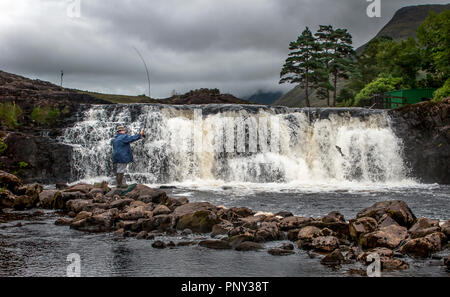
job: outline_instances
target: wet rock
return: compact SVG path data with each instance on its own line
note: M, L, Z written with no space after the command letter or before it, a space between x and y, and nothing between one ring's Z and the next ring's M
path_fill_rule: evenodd
M223 220L218 224L213 225L212 229L211 236L214 237L218 235L224 235L229 233L234 227L232 223L228 221Z
M276 213L275 212L274 216L279 216L283 218L290 217L294 215L290 212L285 211L281 211Z
M0 189L0 209L3 208L12 208L14 204L15 198L16 200L16 195L15 195L10 191L6 189Z
M172 212L167 206L163 205L158 205L158 207L157 205L153 211L153 213L155 216L159 215L170 214Z
M56 183L55 186L56 189L59 190L63 190L68 188L69 186L65 183Z
M250 216L243 218L238 218L236 222L235 220L235 225L239 225L245 228L250 228L248 229L256 230L260 227L261 223L265 221L266 217L261 215L262 216Z
M320 229L316 227L312 226L308 226L300 229L300 230L298 233L298 238L299 240L312 242L313 239L319 236L320 232Z
M430 257L432 253L439 252L442 248L442 242L446 236L440 232L436 232L423 237L409 240L400 248L400 252L408 255L414 257L423 258Z
M201 210L183 215L179 220L177 224L177 230L183 230L187 228L191 229L193 232L204 233L208 233L212 231L212 227L219 222L219 220L216 215L212 212L207 210ZM178 210L178 207L174 213Z
M370 207L363 210L357 214L357 218L366 217L371 217L378 221L381 219L384 214L388 215L393 219L401 226L409 228L416 222L416 218L407 204L403 201L397 200L392 201L385 201L376 203Z
M320 236L336 236L336 233L330 229L328 228L324 228L320 230L319 235Z
M382 270L392 271L397 270L404 270L409 268L409 264L403 260L392 258L381 257L381 266Z
M399 225L398 223L387 214L384 214L379 221L378 226L378 228L386 227L392 225Z
M145 202L143 203L147 203L151 202L159 204L164 203L167 198L166 192L163 191L159 189L153 189L144 185L140 184L138 184L134 189L125 195L125 197L130 198L134 200L139 200Z
M276 248L272 249L270 249L269 248L268 253L274 256L285 256L295 254L295 251L282 249Z
M246 207L238 207L240 208L235 207L233 208L232 208L229 210L235 213L240 217L246 217L251 216L255 213L252 210Z
M376 231L366 234L360 237L360 245L364 248L368 249L378 247L386 247L392 249L396 248L398 246L407 238L408 235L407 228L396 225L391 225L386 227L381 228Z
M74 221L70 226L71 228L82 231L93 232L105 232L112 231L113 229L114 220L118 217L118 213L119 213L117 209L110 209L101 214L88 217L78 221Z
M146 239L148 235L148 232L144 231L139 232L136 236L136 239Z
M176 244L172 241L168 241L170 242L166 245L170 248L172 248L176 246Z
M280 221L279 226L282 231L288 231L292 229L300 229L300 228L305 226L309 223L313 221L311 218L307 218L294 216L290 216L285 218Z
M228 241L232 247L236 246L243 242L248 241L253 241L255 240L254 235L253 235L249 233L244 233L246 234L241 234L229 237L228 240Z
M448 256L446 256L448 257L444 259L444 264L447 268L447 270L450 270L450 255Z
M0 170L0 188L3 188L8 190L12 192L13 193L17 192L19 188L23 185L22 181L16 176L12 174Z
M263 249L263 246L260 244L255 242L249 241L245 241L240 243L235 246L235 250L240 251L257 251Z
M66 202L70 200L81 199L92 199L92 195L91 197L88 192L86 195L86 193L79 191L74 191L68 192L62 191L61 193L63 201Z
M178 200L178 202L182 204L180 205L183 205L189 203L189 200L185 197L180 197L176 199Z
M121 199L120 199L112 201L110 205L112 209L113 208L116 208L120 210L121 210L125 207L129 205L133 202L133 199L125 198Z
M436 232L440 232L441 230L439 226L439 220L432 220L424 218L419 218L415 224L409 229L409 232L411 236L411 238L415 239L416 238L425 237L425 236Z
M356 260L361 253L362 253L361 249L357 246L352 246L354 247L350 247L347 253L346 258L348 261L351 260Z
M394 252L390 249L386 248L375 248L365 252L358 255L357 260L365 264L366 265L370 264L371 262L368 261L367 258L370 254L378 254L378 256L383 257L391 258L394 256Z
M171 213L177 207L182 205L185 204L181 202L176 199L168 196L163 205L167 207Z
M185 246L191 246L196 244L198 242L192 241L186 241L182 242L178 242L177 245L178 246L182 247Z
M335 250L324 257L320 262L321 264L329 266L337 266L345 263L346 261L345 257L344 257L339 249L337 249Z
M94 187L93 185L87 184L78 184L64 190L64 192L80 192L86 194L88 194Z
M255 241L261 242L278 240L279 239L283 239L283 234L278 228L278 224L274 222L263 222L258 230L255 235Z
M294 250L294 245L291 243L285 243L279 248L281 249L290 250Z
M297 241L299 239L298 236L300 229L292 229L287 232L287 236L288 240L296 242L294 241Z
M168 246L162 241L158 240L154 242L153 241L152 246L153 248L162 249L166 248Z
M343 215L337 211L333 211L326 216L321 219L322 222L327 223L345 223L345 219Z
M71 222L72 224L72 219L68 218L62 217L60 218L55 221L55 225L60 226L70 226Z
M321 237L314 238L311 244L312 248L316 251L327 252L331 252L338 248L339 246L339 241L336 237L332 236L319 236Z
M185 215L194 213L198 211L204 211L217 212L217 207L207 202L197 202L193 203L188 203L178 207L174 210L173 214L176 218L180 218Z
M362 217L354 220L350 220L349 225L349 231L350 235L353 240L358 241L360 237L361 236L374 231L377 229L378 225L377 221L373 218L369 217Z
M200 246L212 249L224 250L225 249L231 249L232 247L229 243L229 242L222 240L202 240L204 241L200 241L199 244Z
M43 190L39 195L39 201L38 206L48 209L51 209L56 208L55 205L55 201L57 196L61 196L61 192L57 190Z
M16 196L13 203L13 208L16 210L21 210L30 209L34 207L38 202L38 197L35 197L26 195L22 195L20 196Z
M144 212L144 208L143 206L140 206L132 208L128 209L125 213L120 213L119 218L122 220L138 220L138 219L146 217L145 213Z
M445 222L439 227L441 228L441 232L442 232L447 236L447 240L450 241L450 220L449 220Z
M78 213L73 220L75 223L75 221L79 221L88 217L92 216L92 212L82 211Z
M72 211L76 213L77 213L83 210L83 208L91 203L90 201L82 199L74 199L76 200L71 200L66 203L65 208L68 211Z
M192 230L190 229L184 229L181 233L182 236L188 236L193 234Z
M165 230L172 229L175 225L175 221L176 223L175 217L171 215L157 215L159 216L155 216L151 219L144 219L142 225L143 230L148 231L148 232L156 230L160 232L167 231Z

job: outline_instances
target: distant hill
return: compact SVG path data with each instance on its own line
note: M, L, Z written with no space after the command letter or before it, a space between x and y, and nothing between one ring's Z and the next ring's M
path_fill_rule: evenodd
M440 13L444 11L450 9L450 4L439 5L437 4L435 5L423 5L403 7L396 12L393 17L380 31L374 38L383 36L387 36L392 38L397 41L405 40L410 37L416 37L416 31L422 23L426 19L430 12ZM367 44L367 43L357 49L356 51L358 54L362 52Z
M279 91L268 91L258 90L256 93L245 97L243 98L249 101L259 103L259 104L270 105L280 98L282 95L283 97L283 92Z
M438 13L450 9L450 4L445 4L443 5L426 5L410 6L399 9L394 15L392 19L386 24L374 38L382 36L388 36L397 41L406 39L410 37L415 37L417 29L420 25L427 17L430 11ZM273 103L272 105L281 105L291 107L305 107L305 99L304 90L297 86ZM326 100L319 100L315 95L313 90L311 90L310 101L312 107L326 107ZM361 53L365 49L366 44L356 50L357 54ZM345 81L338 81L338 90L343 86Z

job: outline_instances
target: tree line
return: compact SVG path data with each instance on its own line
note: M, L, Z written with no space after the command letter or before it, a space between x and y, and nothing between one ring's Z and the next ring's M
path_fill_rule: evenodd
M438 14L432 12L417 30L416 38L411 38L401 41L396 41L389 37L383 36L373 39L358 56L352 45L352 37L348 30L331 26L320 25L318 30L315 34L307 27L296 40L289 44L289 53L280 73L280 83L296 83L304 90L306 106L310 106L310 91L315 89L317 98L327 101L327 106L364 106L373 94L408 88L438 88L433 99L437 101L450 96L450 9ZM338 90L338 80L344 81L345 85Z

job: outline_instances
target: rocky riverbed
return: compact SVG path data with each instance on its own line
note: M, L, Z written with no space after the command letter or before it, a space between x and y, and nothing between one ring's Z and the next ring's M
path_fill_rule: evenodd
M256 212L246 207L230 208L214 205L208 202L191 202L185 197L170 198L165 191L139 184L127 193L120 189L109 187L107 183L93 185L85 184L77 184L69 187L61 184L54 190L44 190L40 184L24 185L18 177L4 172L0 172L0 208L7 209L0 217L3 222L9 219L18 220L25 218L15 215L12 219L10 209L20 210L31 209L56 209L60 217L54 224L89 233L109 233L118 238L129 237L151 241L151 246L155 249L187 248L193 245L215 250L232 250L236 253L251 251L261 251L274 256L285 256L305 251L320 264L328 266L343 266L358 263L369 266L368 255L374 253L379 254L382 271L408 270L411 263L425 259L438 259L443 267L450 265L447 244L450 233L450 220L446 222L424 218L417 218L405 202L397 200L378 202L371 206L360 211L355 218L348 220L338 211L334 211L320 218L294 216L291 212L266 213ZM41 211L37 211L27 216L39 215ZM366 270L355 271L364 275ZM186 240L171 240L180 237Z

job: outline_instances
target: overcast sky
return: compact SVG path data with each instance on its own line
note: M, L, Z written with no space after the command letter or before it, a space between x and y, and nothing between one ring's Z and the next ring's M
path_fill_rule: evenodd
M366 8L370 3L365 0L0 0L0 70L49 81L59 84L60 70L64 69L64 86L84 90L130 95L149 94L145 69L133 46L141 52L150 70L151 90L152 97L160 98L169 97L174 89L181 94L189 90L204 87L220 89L222 93L230 93L241 97L255 92L259 89L288 91L293 85L278 85L280 70L287 56L289 42L295 39L307 25L315 32L319 24L330 24L334 26L347 28L353 36L355 48L370 40L392 17L399 8L410 5L425 4L446 4L449 0L381 0L381 18L369 18L366 14ZM80 2L80 17L76 17L76 4Z

